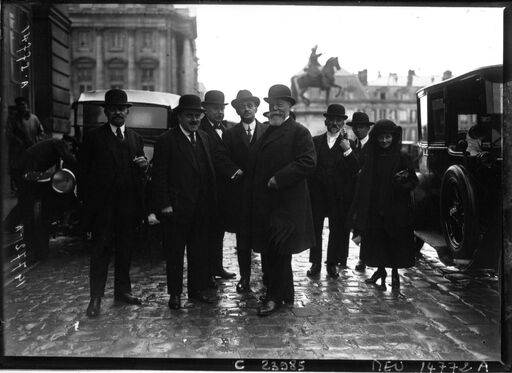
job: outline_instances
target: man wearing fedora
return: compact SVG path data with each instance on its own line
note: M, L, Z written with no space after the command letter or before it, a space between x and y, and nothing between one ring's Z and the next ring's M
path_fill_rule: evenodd
M83 143L78 154L79 168L79 190L83 203L83 223L85 231L91 233L90 290L91 299L86 313L90 317L96 317L99 313L106 282L110 257L113 250L115 257L114 288L114 298L117 303L141 304L141 300L131 294L131 284L129 274L132 253L136 239L135 233L144 216L144 188L146 179L145 174L148 164L144 154L142 137L135 132L126 127L125 123L129 113L130 104L125 91L113 88L105 93L104 112L108 121L105 125L85 133Z
M237 95L236 99L232 100L231 104L241 119L240 123L224 131L222 138L227 152L227 162L219 164L218 167L223 175L230 180L226 190L229 197L227 200L226 213L227 230L235 233L237 238L237 253L240 275L240 279L236 287L237 292L242 293L250 292L251 258L251 247L245 247L240 244L240 211L242 203L243 184L246 180L243 176L247 166L249 150L259 138L261 138L269 125L258 122L255 117L260 101L258 97L253 96L249 90L240 90Z
M267 272L268 278L267 293L263 303L258 309L258 315L266 316L276 311L284 303L293 305L294 297L292 255L303 251L314 245L314 235L310 199L307 180L314 172L316 164L316 154L311 135L307 128L293 120L290 115L291 108L296 102L287 86L279 84L270 87L266 100L269 105L269 126L264 135L250 148L244 186L244 197L242 211L240 236L241 244L261 253L268 266Z
M355 152L360 164L360 168L364 165L366 158L366 153L365 146L368 141L369 137L368 133L369 133L371 127L374 123L369 121L369 118L367 114L363 112L354 112L353 116L351 121L347 121L347 125L352 127L352 130L356 138L354 142L352 143L352 147ZM361 253L360 253L358 262L354 268L358 271L364 271L366 268L366 264L361 259ZM356 229L353 233L353 237L355 238L355 243L360 244L358 237L360 237L359 233Z
M211 221L209 242L210 248L209 254L210 256L210 270L209 287L216 287L215 278L229 279L234 278L236 274L225 270L223 266L223 239L226 228L225 213L225 207L227 203L228 197L226 190L229 182L223 175L217 175L217 186L218 208ZM209 90L205 95L202 105L205 111L205 115L202 120L199 128L207 133L211 141L212 152L215 154L222 149L223 145L222 136L228 125L223 121L225 105L225 97L223 92L216 90Z
M208 229L210 221L209 217L216 209L215 178L209 136L199 128L204 112L199 96L186 94L181 97L175 110L179 125L172 128L158 138L154 150L152 175L153 199L152 204L159 215L163 224L164 234L164 250L167 256L166 268L168 292L170 296L168 305L172 309L181 309L181 297L183 285L184 252L186 247L187 256L188 298L205 303L213 302L204 293L207 287L208 273Z
M337 104L330 104L324 114L327 132L313 138L317 156L317 166L314 175L307 180L310 190L315 236L315 245L311 247L309 261L313 264L307 272L307 276L317 276L321 272L323 223L326 216L329 220L329 235L327 249L327 272L330 277L335 278L339 276L336 267L337 262L345 268L348 255L350 229L346 228L346 222L349 212L355 186L356 176L359 170L357 158L352 150L344 128L344 122L347 117L344 106Z

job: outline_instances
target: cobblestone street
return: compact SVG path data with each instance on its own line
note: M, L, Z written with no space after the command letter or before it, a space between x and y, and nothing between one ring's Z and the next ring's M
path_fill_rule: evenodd
M325 359L374 360L419 360L500 361L500 297L497 277L484 272L464 274L441 264L432 248L425 246L415 268L401 271L401 291L380 291L363 281L373 273L372 267L361 273L354 270L359 248L351 245L347 269L340 269L339 279L326 278L325 266L319 279L309 279L305 274L309 266L307 251L294 256L295 304L281 309L265 319L256 315L261 286L260 255L253 254L252 294L242 296L235 291L236 279L219 281L219 289L209 291L217 297L216 304L208 305L187 301L184 289L182 310L172 311L167 306L165 263L154 254L141 253L133 259L132 270L133 294L143 298L143 306L117 306L113 304L113 268L110 273L100 315L97 319L88 319L85 314L89 299L88 272L89 264L87 252L82 241L61 237L52 241L51 258L38 264L26 273L26 284L17 288L13 282L5 287L5 352L7 356L210 358ZM224 265L229 270L238 273L234 235L225 234Z

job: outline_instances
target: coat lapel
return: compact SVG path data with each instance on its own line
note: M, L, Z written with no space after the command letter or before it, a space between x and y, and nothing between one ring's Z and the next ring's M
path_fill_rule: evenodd
M137 147L135 137L133 132L127 128L125 130L125 136L128 146L129 155L131 160L135 158L137 151Z
M211 170L213 171L214 167L213 166L213 162L210 155L210 149L208 144L207 135L201 132L197 131L196 134L201 140L201 142L203 145L205 152L207 160Z
M198 165L197 165L193 151L193 148L190 142L186 137L184 133L182 132L180 128L177 128L177 144L180 151L184 154L184 158L190 163L195 170L198 170ZM198 132L196 132L197 136Z
M101 136L101 139L104 143L104 147L108 149L115 163L119 166L119 161L116 155L114 150L115 144L116 139L111 130L110 126L111 125L107 123L102 127L103 131L103 136Z
M242 122L240 122L237 126L237 132L238 136L240 136L244 145L248 148L250 147L250 143L246 132Z
M268 145L269 144L278 140L285 135L286 132L288 131L289 125L291 122L291 118L287 118L289 119L287 120L281 124L278 128L274 129L269 135L264 138L263 137L263 142L261 146L262 149Z

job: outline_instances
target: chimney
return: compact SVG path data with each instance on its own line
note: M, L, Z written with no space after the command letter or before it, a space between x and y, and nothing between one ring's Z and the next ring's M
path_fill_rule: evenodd
M443 81L448 79L452 78L452 72L450 70L446 70L443 74L442 79Z
M396 85L398 81L398 77L397 73L389 73L388 82L389 85Z
M413 84L413 79L415 75L415 71L413 70L408 70L407 83L407 87L411 87Z
M365 69L363 70L358 72L358 78L361 83L363 86L367 86L368 85L367 74L367 69Z

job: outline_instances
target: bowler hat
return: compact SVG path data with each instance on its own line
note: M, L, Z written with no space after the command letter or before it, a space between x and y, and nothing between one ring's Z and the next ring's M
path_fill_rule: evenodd
M120 89L111 89L106 92L103 106L117 105L126 106L132 106L132 104L128 102L128 100L127 95L125 91Z
M367 114L363 112L354 112L353 116L351 121L347 121L346 123L348 126L359 125L366 125L370 126L375 124L374 123L369 121L369 118Z
M272 86L271 86L268 92L268 97L264 98L266 102L270 103L269 100L274 99L283 99L288 101L293 105L295 105L296 101L291 95L291 91L290 90L287 86L281 84L277 84Z
M240 90L237 94L237 98L231 101L231 105L236 109L238 106L240 104L247 101L251 101L255 103L256 106L259 106L260 102L259 98L252 95L252 93L248 90Z
M345 115L345 107L339 104L330 104L327 109L327 112L323 114L325 117L332 116L343 117L341 118L347 119L348 117L349 116Z
M184 110L186 110L199 111L204 113L205 111L202 106L200 97L192 94L187 94L180 97L178 105L175 109L174 107L174 112L180 112Z
M216 90L211 90L207 92L206 92L204 100L202 103L203 106L211 104L226 105L228 104L224 102L225 98L224 93L220 91Z

